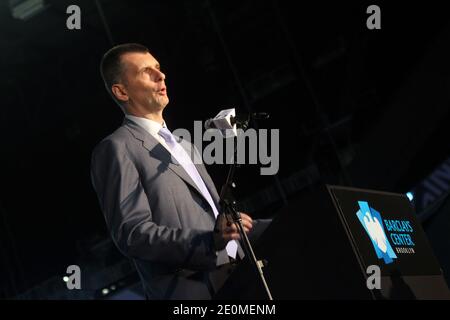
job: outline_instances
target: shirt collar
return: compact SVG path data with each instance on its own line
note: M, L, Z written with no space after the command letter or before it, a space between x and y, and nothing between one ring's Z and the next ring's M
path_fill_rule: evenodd
M126 117L139 125L152 135L154 136L158 135L158 133L162 127L168 128L167 127L164 121L162 125L159 122L145 118L141 117L138 117L130 115L126 115Z

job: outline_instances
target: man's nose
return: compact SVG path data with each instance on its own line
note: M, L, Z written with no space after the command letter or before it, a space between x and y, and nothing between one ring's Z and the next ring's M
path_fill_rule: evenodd
M165 78L165 74L162 71L158 70L157 71L156 76L156 80L159 81L164 81L166 77Z

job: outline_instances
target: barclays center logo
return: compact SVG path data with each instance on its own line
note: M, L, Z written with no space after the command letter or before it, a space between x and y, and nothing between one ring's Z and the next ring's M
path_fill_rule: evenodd
M360 210L356 214L360 222L364 228L368 235L371 241L375 251L378 259L383 259L386 264L392 263L397 257L389 241L383 226L383 221L380 213L374 209L370 207L367 202L363 201L358 201L359 206Z

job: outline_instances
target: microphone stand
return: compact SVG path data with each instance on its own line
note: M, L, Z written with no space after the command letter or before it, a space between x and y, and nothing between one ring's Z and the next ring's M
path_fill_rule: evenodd
M233 181L236 167L238 167L237 160L237 154L236 141L237 137L233 137L234 143L234 151L233 162L230 166L226 182L222 187L220 197L220 204L225 217L231 217L233 221L237 226L240 234L246 256L250 259L250 261L258 275L265 289L265 291L269 300L273 300L272 296L264 275L263 268L267 263L266 261L258 260L255 255L251 244L243 227L241 215L236 209L236 201L235 201L231 191L235 186ZM236 125L244 130L247 130L249 119L244 121L236 121Z

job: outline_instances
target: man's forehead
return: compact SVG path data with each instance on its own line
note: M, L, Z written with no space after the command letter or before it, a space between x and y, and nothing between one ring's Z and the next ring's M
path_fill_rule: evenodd
M158 64L158 62L150 53L130 52L132 53L127 53L122 56L122 61L124 62L130 67L138 68L139 69L145 66L153 66Z

